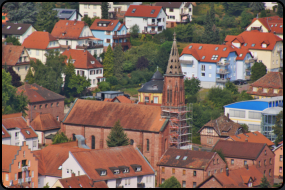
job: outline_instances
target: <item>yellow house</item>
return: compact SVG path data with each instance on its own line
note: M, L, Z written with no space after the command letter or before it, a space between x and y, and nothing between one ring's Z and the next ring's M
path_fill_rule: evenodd
M138 101L141 102L149 103L162 104L162 95L163 89L164 79L162 75L159 71L156 71L149 82L143 84L142 88L138 90Z

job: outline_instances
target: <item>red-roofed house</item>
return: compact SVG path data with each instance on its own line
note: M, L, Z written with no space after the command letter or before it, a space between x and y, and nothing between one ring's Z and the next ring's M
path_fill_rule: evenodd
M4 136L10 138L10 143L9 141L2 138L2 144L14 145L19 146L24 142L28 145L30 150L37 150L38 148L38 136L31 126L29 125L22 115L22 113L14 113L16 114L12 114L2 115L2 137L4 132ZM8 134L5 133L8 132ZM10 137L7 136L10 135ZM4 126L4 130L3 129Z
M22 146L4 145L2 143L2 184L6 187L13 187L21 184L25 187L36 188L38 188L38 161L33 154L28 146L24 140Z
M81 49L88 50L93 56L95 52L98 57L102 52L103 54L103 41L96 36L96 39L93 35L88 25L84 21L80 21L74 20L75 21L67 20L59 20L55 25L51 33L51 35L55 37L58 41L60 45L64 46L69 47L72 49Z
M268 73L270 71L278 71L280 67L283 67L283 39L277 36L272 33L267 33L261 32L257 30L253 30L251 31L245 31L237 36L227 35L224 41L229 45L234 46L238 48L244 49L248 49L251 53L253 56L253 62L260 61L261 61L266 65Z
M125 96L118 96L114 98L110 101L112 102L127 103L134 103L134 102Z
M47 53L47 51L52 49L60 51L62 47L61 47L56 38L51 35L50 33L46 32L39 31L35 31L25 39L22 45L26 48L29 54L30 58L32 57L38 59L44 64L46 63L46 58L45 53Z
M272 33L283 39L283 18L281 18L278 16L270 16L272 17L254 18L249 26L247 26L246 31L257 30L261 32Z
M93 88L97 87L97 83L104 81L105 79L103 76L103 65L90 54L89 51L82 50L68 49L61 54L67 56L65 63L67 64L70 57L75 68L75 72L77 75L84 76L88 79L90 79L91 86L89 87ZM65 76L62 77L65 78Z
M130 5L128 9L125 14L125 20L126 26L130 31L130 28L136 24L139 26L139 33L156 34L162 32L165 28L166 30L166 14L162 7L163 6L158 6L138 5Z

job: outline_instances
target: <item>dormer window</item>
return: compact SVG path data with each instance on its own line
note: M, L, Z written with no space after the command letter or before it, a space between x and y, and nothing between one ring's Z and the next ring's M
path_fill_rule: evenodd
M131 166L135 172L139 172L142 171L142 166L141 165L133 164Z
M96 61L91 61L91 64L94 64L95 62Z
M114 170L113 174L119 174L120 173L119 170Z
M135 172L141 171L141 167L137 167L135 171L137 171Z
M105 24L103 24L103 26L108 26Z
M21 28L22 27L18 27L17 30L20 30Z
M244 46L247 46L247 43L245 43Z
M262 46L262 48L266 48L267 46L267 45L263 43Z
M7 29L10 29L11 26L7 26Z
M103 176L105 176L107 173L107 171L101 171L100 175Z
M156 90L158 89L158 86L157 85L153 85L153 89Z
M243 54L240 54L239 57L242 57Z
M129 173L129 169L127 168L123 170L123 173Z
M98 26L102 26L101 22L100 24L99 22Z
M118 167L121 172L124 173L129 173L129 167L125 166L120 166Z
M133 9L132 12L133 13L137 10L135 9Z

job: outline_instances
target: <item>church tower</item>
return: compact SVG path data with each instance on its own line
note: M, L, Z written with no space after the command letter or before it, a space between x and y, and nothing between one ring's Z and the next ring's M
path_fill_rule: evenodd
M172 107L170 108L175 109L176 109L180 106L185 106L185 102L184 83L184 76L182 72L179 60L179 55L177 46L176 41L176 34L174 31L174 38L169 59L167 68L166 73L164 76L164 83L162 99L162 106Z

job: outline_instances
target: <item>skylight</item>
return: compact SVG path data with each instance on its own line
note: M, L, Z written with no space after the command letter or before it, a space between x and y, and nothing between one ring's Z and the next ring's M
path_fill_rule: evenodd
M187 156L184 156L183 160L186 160L187 158Z
M113 24L114 23L111 23L111 27Z
M67 186L70 188L71 188L71 186Z
M250 45L253 47L256 45L254 44Z
M273 27L273 25L270 26Z
M176 156L176 157L177 161L180 157L180 155Z
M245 43L244 46L247 46L247 43Z
M280 28L284 27L282 26L284 25L280 25Z
M10 29L11 26L7 26L7 29Z
M65 24L68 25L68 22Z
M199 49L202 49L202 46L200 46Z
M205 59L205 56L203 56L202 59Z
M212 60L217 60L218 56L219 55L213 55L211 59Z
M137 10L135 9L133 9L132 12L133 13Z
M154 8L151 12L152 15L155 11Z
M216 47L215 50L216 52L218 49L218 47Z
M18 27L17 30L20 30L21 28L22 27Z
M278 24L275 24L275 28L277 25Z
M26 130L26 132L29 136L30 132Z
M91 61L91 64L94 64L95 62L96 61Z
M189 48L190 50L192 47L192 45L190 45Z
M82 189L82 185L80 184L79 185Z
M242 57L243 54L240 54L239 57Z
M58 166L60 167L57 169L61 170L62 168L62 166Z
M227 48L226 47L222 50L225 51L226 51Z

